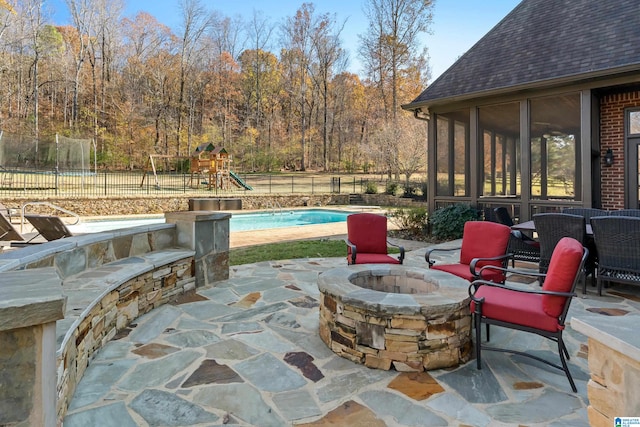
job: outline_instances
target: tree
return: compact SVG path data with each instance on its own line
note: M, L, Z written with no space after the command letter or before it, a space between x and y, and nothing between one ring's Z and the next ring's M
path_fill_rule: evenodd
M308 70L311 59L312 39L311 40L314 16L314 7L312 3L303 3L294 16L287 18L285 23L282 28L283 34L283 43L286 47L288 60L287 62L290 68L289 75L298 79L290 82L295 85L289 90L297 92L297 100L300 110L300 133L301 137L300 142L301 149L300 170L306 170L306 148L307 114L306 109L308 90Z
M322 109L322 127L323 149L322 163L324 172L328 170L329 162L328 156L329 146L328 115L329 89L329 85L334 72L334 68L341 68L336 71L342 71L345 67L346 56L344 51L341 47L340 34L344 27L344 23L340 26L337 25L335 15L333 17L327 14L320 17L313 30L312 37L312 45L316 60L315 67L312 67L310 74L322 97L323 104Z
M400 77L404 69L419 62L426 63L426 50L418 55L419 40L418 36L422 33L428 32L432 21L433 0L366 0L365 13L369 21L369 25L367 33L360 37L361 43L359 51L364 63L368 75L376 85L384 102L385 116L395 120L399 110L399 96ZM415 60L421 56L421 60Z
M74 78L71 119L72 126L77 130L79 113L79 93L81 89L81 74L88 52L90 39L93 35L95 21L94 15L97 8L93 0L65 0L70 12L73 24L75 30L75 34L69 34L70 38L66 40L70 48L66 50L72 53L75 67Z
M188 80L193 83L193 79L188 79L192 68L196 63L201 60L200 55L203 54L201 41L210 27L212 20L200 0L182 0L180 4L180 9L182 16L182 33L180 41L180 62L179 95L177 108L176 151L179 156L181 153L181 145L187 96L189 88L186 87Z

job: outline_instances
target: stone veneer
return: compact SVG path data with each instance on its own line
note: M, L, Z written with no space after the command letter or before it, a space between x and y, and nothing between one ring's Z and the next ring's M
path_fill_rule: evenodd
M374 265L366 264L332 269L319 275L318 282L320 293L320 336L327 346L340 356L369 367L387 370L394 368L398 371L422 371L456 366L469 360L471 355L471 317L469 307L468 282L449 274L439 271L391 265Z
M43 426L47 427L56 425L56 368L55 363L56 341L56 321L64 317L66 299L62 293L62 282L54 270L50 268L34 270L30 272L23 270L3 273L0 294L0 358L2 369L0 376L0 426L22 425Z
M572 318L570 323L572 328L588 336L588 362L590 377L587 387L589 401L588 412L590 427L608 427L616 425L613 420L617 417L640 417L640 338L637 332L640 316L636 314L628 314L624 316L615 316L609 317L603 316Z

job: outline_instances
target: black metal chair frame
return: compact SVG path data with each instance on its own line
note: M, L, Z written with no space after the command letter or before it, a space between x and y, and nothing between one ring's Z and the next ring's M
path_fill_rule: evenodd
M483 269L477 269L476 265L479 262L492 261L496 261L501 260L505 268L507 263L512 256L513 255L509 253L505 253L507 254L495 257L473 258L469 265L470 271L473 276L477 279L481 278L480 271ZM425 260L430 268L437 262L431 258L431 252L450 252L462 250L460 246L455 248L430 248L426 250L425 256Z
M540 259L540 247L538 242L525 234L518 230L512 230L507 251L513 254L512 261L512 266L515 266L515 260L538 263ZM499 223L512 227L514 224L512 219L505 207L498 207L494 209L494 216Z
M594 234L595 244L598 252L597 283L598 296L602 294L602 287L604 282L613 282L631 284L640 284L640 218L628 216L608 216L604 217L594 217L591 222Z
M584 265L588 256L588 249L584 248L584 252L571 288L571 292L559 292L529 289L517 288L484 280L477 280L471 283L468 290L470 297L475 303L475 309L473 313L473 323L475 328L476 352L476 361L478 370L482 369L481 362L481 350L502 352L519 355L533 359L564 372L574 392L578 392L566 361L571 359L562 337L562 334L572 298L577 295L575 289L584 272ZM474 294L480 286L492 286L510 290L510 291L528 293L566 297L563 309L558 322L562 326L556 333L531 327L484 317L482 313L482 306L485 298L476 298ZM536 334L557 343L561 365L526 352L483 345L481 338L481 324L485 322L487 342L490 341L489 326L493 325ZM503 269L506 274L514 274L539 278L545 274L508 269ZM499 269L494 266L486 266L482 269Z

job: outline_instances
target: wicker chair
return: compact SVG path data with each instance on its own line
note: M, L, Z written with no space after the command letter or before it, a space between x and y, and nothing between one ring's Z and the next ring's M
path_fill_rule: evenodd
M533 218L540 245L540 252L539 273L546 274L548 269L552 254L558 242L564 237L572 237L584 246L588 248L586 230L586 220L584 216L561 213L544 213L534 215ZM595 259L591 253L585 265L586 275L590 275L593 277L595 270ZM583 293L586 293L586 280L583 281Z
M594 234L595 244L598 251L597 286L598 294L601 295L603 282L614 282L634 284L640 284L640 218L625 216L609 216L607 217L594 217L591 222Z
M562 213L574 215L579 215L584 217L587 223L589 222L592 217L599 216L605 216L609 215L609 211L601 209L595 208L564 208Z
M609 213L610 216L619 216L636 217L640 217L640 209L623 209L619 210L611 211Z
M540 243L518 230L513 230L512 229L507 251L513 255L512 260L512 267L516 260L538 263L540 259ZM512 227L514 224L512 219L508 211L505 207L499 207L494 209L495 220L500 223Z

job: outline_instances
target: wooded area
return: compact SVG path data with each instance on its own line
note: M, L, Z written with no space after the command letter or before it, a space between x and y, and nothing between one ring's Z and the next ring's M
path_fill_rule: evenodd
M157 21L149 10L132 17L123 17L123 0L65 0L72 24L62 26L50 21L48 0L0 0L0 131L46 140L57 134L96 140L99 165L114 169L141 168L150 153L185 157L204 141L223 147L235 157L234 170L247 171L309 170L381 172L408 177L426 166L426 124L401 110L400 105L412 101L428 83L428 54L420 49L419 36L430 29L432 0L365 0L363 6L370 24L367 34L360 35L359 57L364 65L364 77L347 71L349 53L342 47L341 32L347 23L330 14L317 14L313 3L304 3L279 25L258 11L249 16L228 17L208 10L200 0L179 0L181 28L173 30Z

